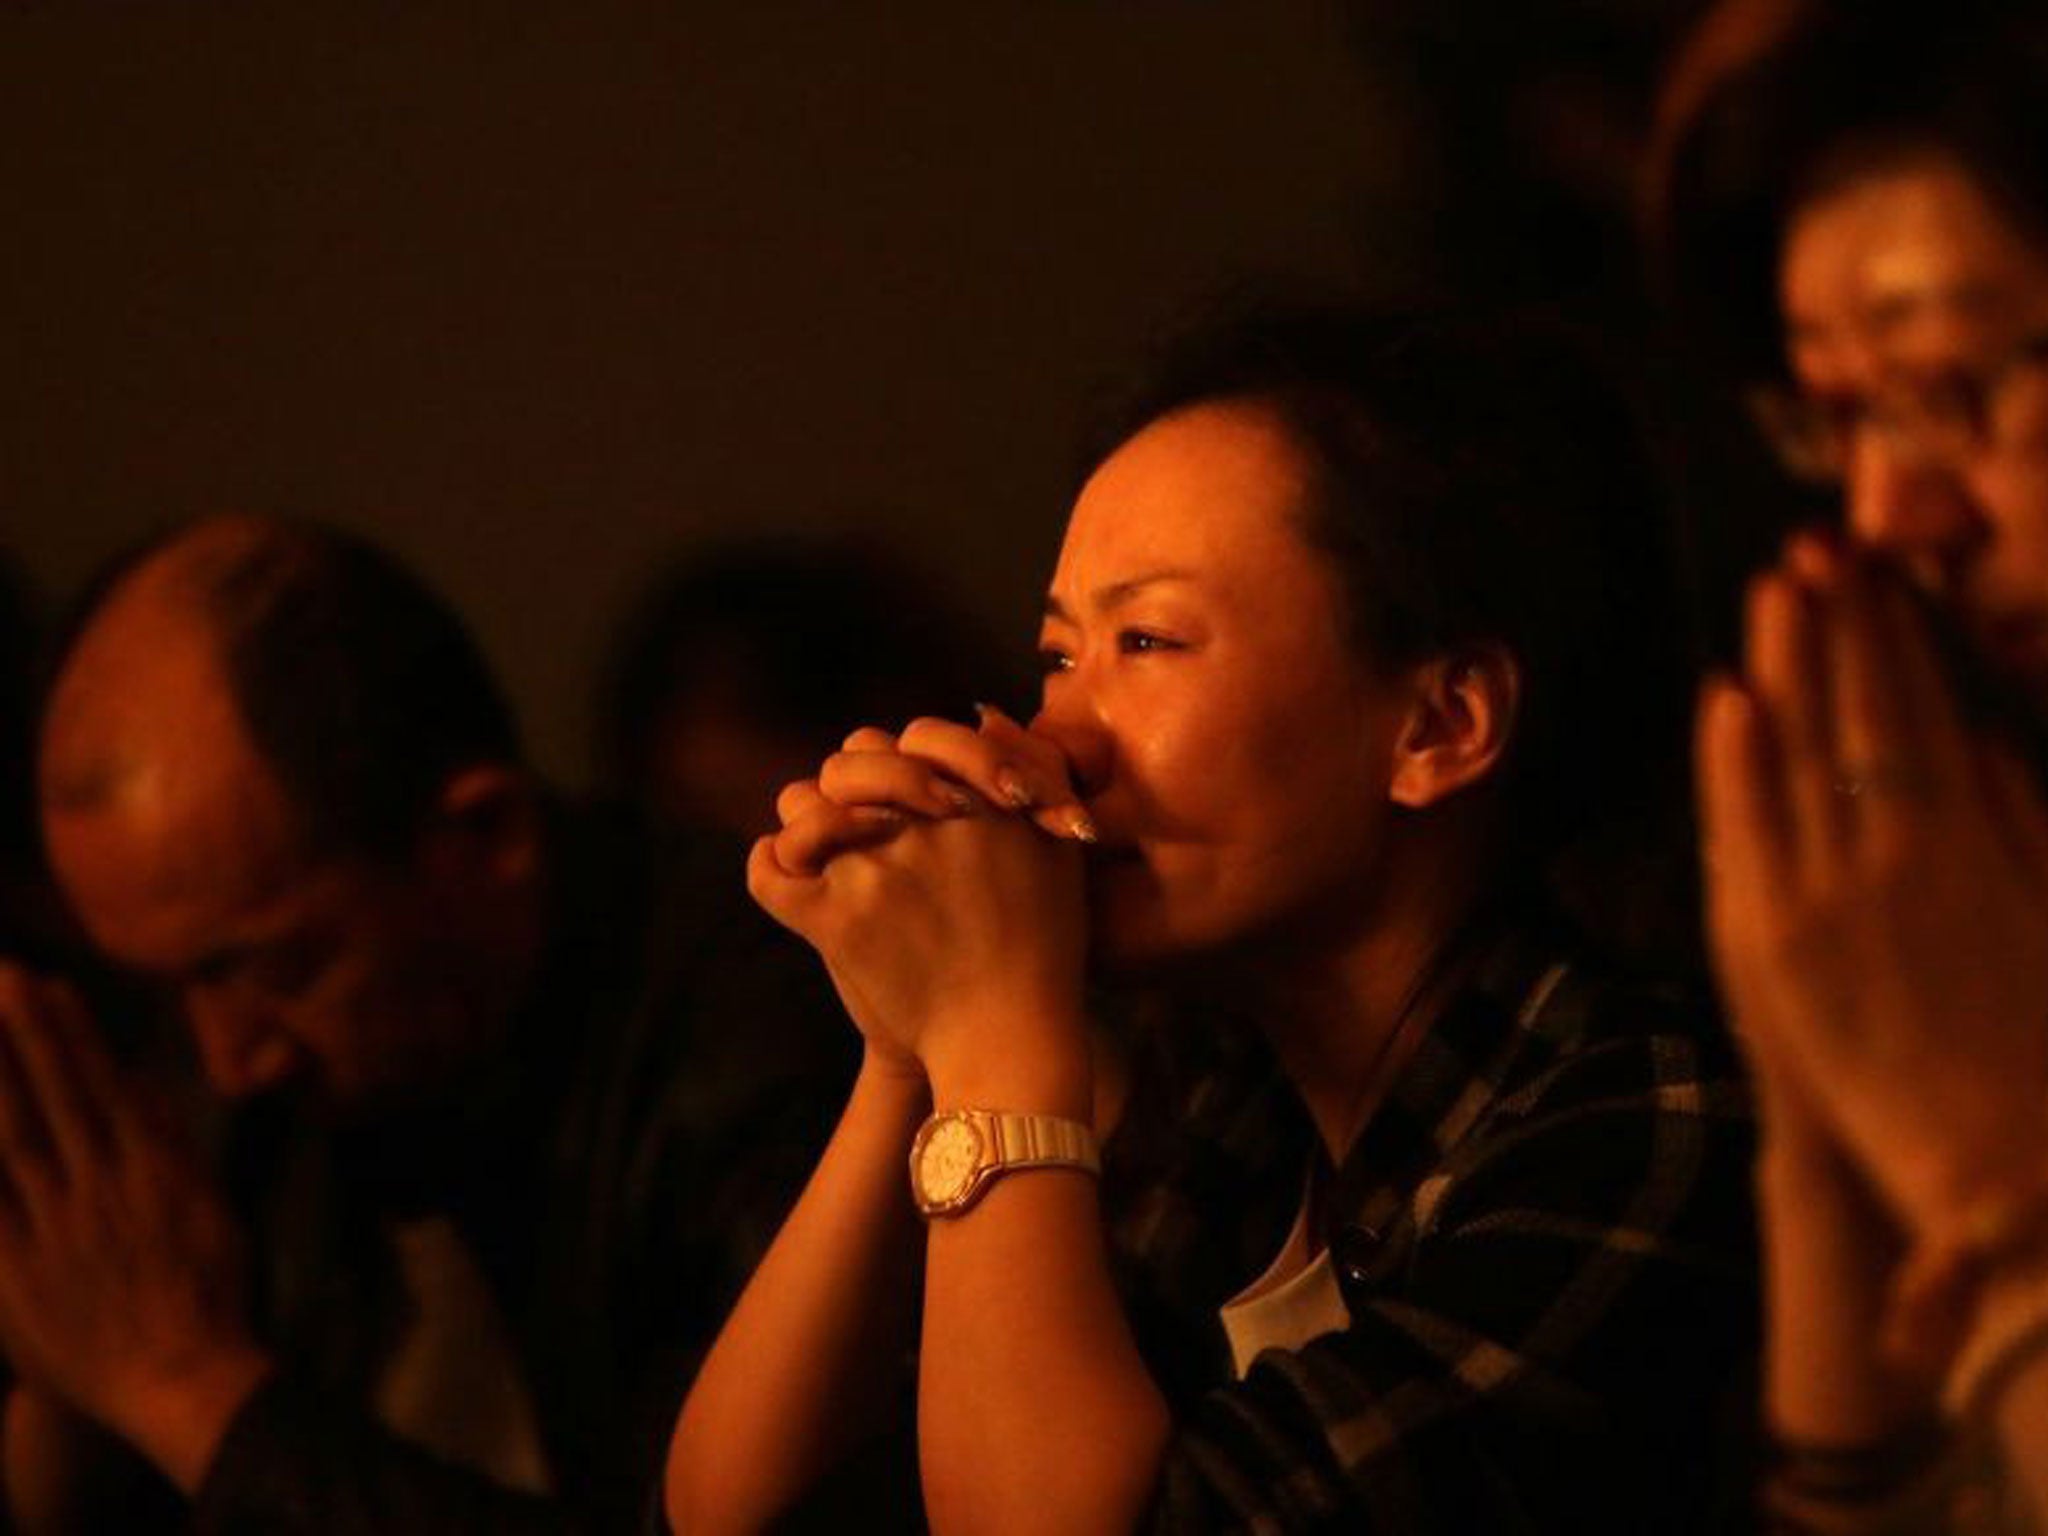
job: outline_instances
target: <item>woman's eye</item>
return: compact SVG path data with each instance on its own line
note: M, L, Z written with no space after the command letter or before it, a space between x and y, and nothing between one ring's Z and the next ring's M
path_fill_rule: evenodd
M1065 652L1055 647L1041 646L1038 652L1038 658L1041 672L1047 675L1069 671L1072 666L1071 657Z
M1159 634L1141 630L1124 630L1118 634L1118 649L1125 654L1138 654L1183 649L1182 644Z

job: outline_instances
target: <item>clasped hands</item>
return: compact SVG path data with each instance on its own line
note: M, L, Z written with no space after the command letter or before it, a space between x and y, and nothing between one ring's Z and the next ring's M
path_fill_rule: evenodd
M196 1487L231 1415L269 1368L249 1329L245 1300L247 1266L242 1238L224 1203L156 1102L123 1077L102 1043L97 1025L72 987L0 961L0 1345L24 1385L58 1399L135 1445L180 1486Z
M1923 617L1901 579L1815 534L1800 534L1748 593L1743 674L1711 683L1701 697L1696 741L1710 944L1726 1001L1759 1078L1767 1155L1777 1142L1818 1137L1838 1148L1912 1242L2003 1188L2048 1176L2048 818L2039 787L2011 750L1964 719Z
M748 864L749 891L767 911L818 949L874 1059L975 1096L999 1091L991 1079L997 1068L1071 1077L1077 1050L1085 1073L1086 1036L1080 1013L1085 939L1081 844L1095 837L1058 748L986 706L978 728L935 719L915 720L898 735L870 727L854 732L813 778L787 785L778 799L779 830L756 841Z

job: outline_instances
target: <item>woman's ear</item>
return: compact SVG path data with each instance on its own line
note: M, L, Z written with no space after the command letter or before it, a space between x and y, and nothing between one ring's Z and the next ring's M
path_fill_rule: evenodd
M1484 645L1426 661L1410 672L1412 695L1409 715L1395 743L1389 797L1395 803L1415 810L1432 806L1488 776L1505 756L1516 723L1522 684L1520 663L1504 646Z
M541 858L542 812L538 790L529 774L510 764L482 763L462 768L449 776L438 793L423 852L443 872L463 880L504 887L522 886L535 877Z

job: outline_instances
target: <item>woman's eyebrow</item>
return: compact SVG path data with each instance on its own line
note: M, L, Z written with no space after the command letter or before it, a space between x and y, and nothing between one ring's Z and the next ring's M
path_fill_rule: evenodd
M1110 611L1128 601L1144 588L1166 582L1193 582L1196 578L1192 572L1175 568L1163 568L1108 584L1097 589L1092 596L1091 606L1098 611ZM1044 601L1043 612L1046 617L1072 622L1072 614L1056 595L1048 593Z
M2001 309L2013 307L2012 298L1999 284L1983 279L1934 283L1903 283L1868 300L1859 318L1860 326L1880 339L1930 315L1975 320L1996 316Z
M1987 278L1895 283L1859 301L1845 326L1827 317L1787 313L1784 330L1788 345L1828 344L1844 331L1863 342L1881 342L1890 334L1929 315L1949 314L1967 319L1993 318L2003 309L2013 308L2013 299L2004 287Z

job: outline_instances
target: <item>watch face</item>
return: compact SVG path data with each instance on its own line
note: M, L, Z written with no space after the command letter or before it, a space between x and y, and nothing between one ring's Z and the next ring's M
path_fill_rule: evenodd
M937 1119L930 1124L918 1160L919 1190L927 1203L938 1207L957 1200L969 1190L980 1164L983 1141L976 1127L964 1117L950 1116Z

